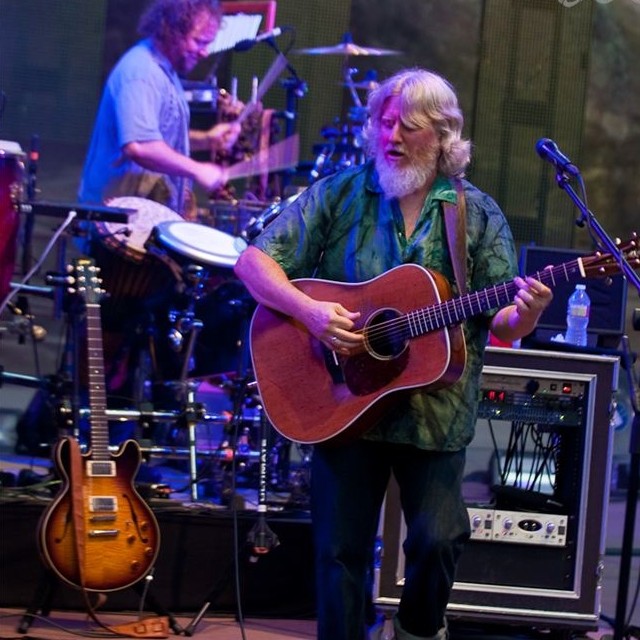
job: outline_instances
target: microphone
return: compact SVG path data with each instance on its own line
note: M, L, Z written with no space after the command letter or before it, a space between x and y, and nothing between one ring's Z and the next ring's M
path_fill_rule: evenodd
M579 169L561 152L556 144L553 140L546 138L541 138L536 145L536 151L542 158L548 161L555 166L556 171L568 174L572 176L578 176L580 173Z
M281 28L276 27L276 28L258 35L254 38L241 40L233 46L233 51L240 52L248 51L249 50L258 43L279 36L283 33Z

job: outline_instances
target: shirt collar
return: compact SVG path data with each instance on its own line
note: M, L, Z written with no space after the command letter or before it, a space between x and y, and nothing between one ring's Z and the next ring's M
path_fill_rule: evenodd
M176 75L176 72L168 58L160 51L151 38L146 38L143 42L148 48L160 67L169 75Z

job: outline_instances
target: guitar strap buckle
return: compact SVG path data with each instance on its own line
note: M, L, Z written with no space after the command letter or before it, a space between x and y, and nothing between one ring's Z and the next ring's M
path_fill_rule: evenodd
M114 626L108 626L109 630L127 637L140 638L167 638L169 635L169 626L168 617L163 616L153 617Z

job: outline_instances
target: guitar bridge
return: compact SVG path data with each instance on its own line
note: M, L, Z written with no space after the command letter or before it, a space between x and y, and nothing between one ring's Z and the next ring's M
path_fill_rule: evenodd
M91 538L117 537L120 532L116 529L104 529L102 530L90 530L88 535Z

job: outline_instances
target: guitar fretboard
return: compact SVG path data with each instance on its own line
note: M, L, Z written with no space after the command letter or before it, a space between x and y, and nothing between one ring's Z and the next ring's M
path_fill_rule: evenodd
M414 338L435 330L458 324L464 320L492 309L502 307L511 303L519 287L511 281L498 284L478 291L419 309L410 312L401 317L376 326L373 330L378 332L382 330L395 331L399 330L402 338ZM558 282L575 280L585 275L581 258L551 268L536 272L531 276L546 285L555 286Z
M91 445L93 461L114 466L110 459L108 425L106 414L106 400L102 333L99 304L87 303L86 307L87 325L88 373L88 397L91 425ZM93 464L97 475L113 475L113 469L108 470L103 474L97 464Z

